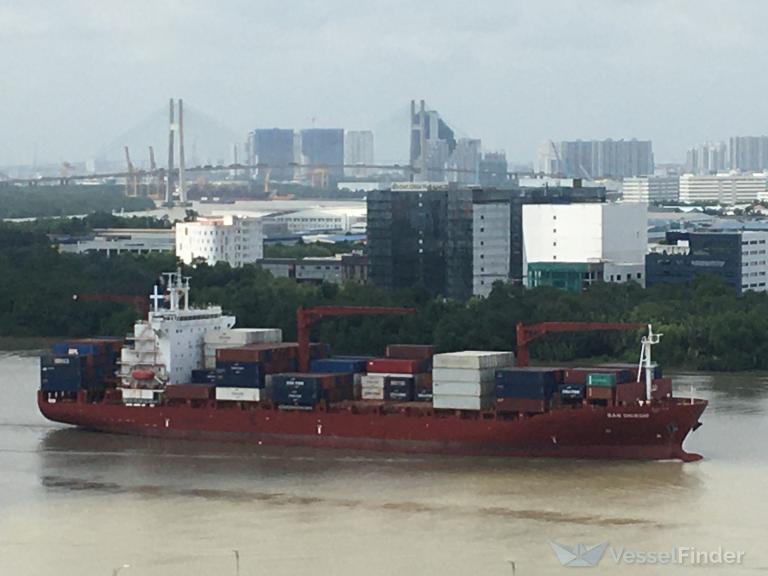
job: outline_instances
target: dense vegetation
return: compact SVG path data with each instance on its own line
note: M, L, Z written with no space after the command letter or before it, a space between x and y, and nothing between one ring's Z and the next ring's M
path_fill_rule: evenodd
M37 186L23 187L6 185L0 187L0 218L22 218L76 215L98 211L111 212L115 210L138 211L154 208L154 204L150 199L142 197L125 197L124 187L115 185L73 186Z
M266 244L264 248L264 254L265 258L289 258L326 257L333 256L337 254L346 254L356 250L360 250L362 245L351 242L344 242L332 244L307 244L300 242L294 245L276 244Z
M17 223L11 222L3 222L3 228L8 231L16 230L20 232L31 232L45 234L81 236L91 234L95 229L113 228L117 229L136 228L170 229L174 224L166 216L159 218L148 216L117 216L113 214L101 211L97 211L80 218L75 217L41 218Z
M298 284L291 280L274 278L254 265L234 270L223 264L214 267L202 265L185 271L193 278L193 299L199 303L214 302L236 315L241 326L278 326L288 339L295 337L295 311L298 306L335 303L377 305L405 305L417 308L417 314L404 317L360 317L330 320L320 326L315 337L331 344L336 353L381 353L385 345L392 342L435 342L440 350L471 349L511 349L514 345L514 328L517 321L570 320L651 322L665 336L654 354L668 366L723 370L768 369L768 294L748 294L739 298L713 278L701 277L689 287L667 286L644 290L634 285L597 284L581 295L545 288L530 290L497 284L489 298L465 303L429 298L421 288L395 292L353 284L347 286ZM74 301L72 294L105 293L147 295L156 276L176 266L172 255L102 257L59 254L41 231L0 223L0 336L79 336L101 334L124 335L138 314L130 305ZM637 359L639 333L624 334L602 333L550 336L535 344L532 350L535 359L568 361L588 357Z

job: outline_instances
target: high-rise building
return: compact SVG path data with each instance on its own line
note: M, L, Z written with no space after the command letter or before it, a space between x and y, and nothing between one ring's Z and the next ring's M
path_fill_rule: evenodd
M584 272L597 274L587 280L600 280L608 282L620 282L633 281L644 286L644 266L647 247L647 209L642 203L611 203L531 204L523 206L524 266L529 286L534 287L565 273L580 272L573 265L581 265ZM563 264L570 265L564 269Z
M362 167L356 168L349 165L370 165L374 164L374 135L372 131L347 131L345 135L344 148L344 164L348 165L344 171L346 176L357 177L366 177L373 173L373 169Z
M411 122L410 165L415 169L413 181L422 182L439 182L446 181L445 167L457 144L453 131L442 119L436 111L430 111L426 109L425 101L421 100L417 111L415 100L411 100Z
M689 174L681 175L679 181L679 198L681 202L712 204L724 204L728 205L751 202L765 199L768 182L768 174L764 173L754 174L743 174L731 172L712 175L700 176Z
M728 170L730 165L728 152L728 148L724 142L708 142L687 151L686 157L685 172L698 175L702 175L715 174L719 172Z
M508 163L504 152L488 152L483 155L479 165L479 182L481 187L503 187L509 185Z
M478 139L462 138L457 140L456 146L449 158L447 164L447 177L448 181L466 185L479 185L479 173L481 157L481 141Z
M344 162L344 129L325 129L313 128L301 130L301 152L304 163L310 165L309 170L311 174L321 173L321 180L324 186L337 182L343 178L344 174L343 166Z
M745 172L760 172L768 169L768 136L749 137L745 136L731 137L729 141L729 153L730 169Z
M618 178L649 175L654 173L654 161L651 141L625 140L607 140L598 141L548 141L539 147L538 171L545 174L589 179L604 178Z
M214 265L218 262L226 262L232 267L241 267L246 264L255 262L263 258L263 232L261 219L255 218L243 218L235 216L225 216L221 217L199 218L193 222L180 222L175 225L176 256L187 264L191 264L197 259L201 259L210 265Z
M374 285L390 288L403 288L422 286L432 294L463 300L473 295L487 296L495 281L523 282L523 248L522 205L531 203L605 200L605 189L595 188L480 189L470 189L444 185L396 186L389 190L372 191L367 197L369 276Z
M258 169L257 176L262 181L269 175L270 180L285 181L293 180L295 167L292 165L297 161L297 157L294 153L294 133L292 129L274 129L256 129L252 134L252 153L255 161L264 166Z
M657 203L670 202L677 202L679 199L679 176L646 176L644 177L637 177L625 178L621 184L622 199L627 202Z

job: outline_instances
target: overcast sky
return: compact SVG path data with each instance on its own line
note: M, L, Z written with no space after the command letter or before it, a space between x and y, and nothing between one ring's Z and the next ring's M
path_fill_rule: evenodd
M657 161L682 161L687 147L705 140L766 133L768 2L757 0L489 0L480 2L444 0L241 0L0 0L0 165L30 163L36 145L39 161L83 160L163 106L170 96L179 97L243 136L254 127L340 127L381 131L377 161L407 160L407 101L424 98L464 135L482 138L484 149L505 149L512 160L534 160L539 142L545 139L631 138L652 139ZM391 138L402 131L401 150Z

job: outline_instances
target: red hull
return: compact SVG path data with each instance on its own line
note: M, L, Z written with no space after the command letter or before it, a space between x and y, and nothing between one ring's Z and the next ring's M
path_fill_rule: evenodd
M592 407L554 411L530 417L512 419L468 417L453 413L438 415L404 411L384 414L360 413L350 409L336 409L329 411L286 411L262 408L257 405L217 404L212 401L199 407L187 405L129 406L115 403L63 402L50 403L40 392L37 400L42 414L50 420L107 432L164 437L223 440L271 445L285 445L404 452L439 453L517 457L546 457L624 459L678 459L689 461L700 459L699 455L686 453L681 445L689 432L696 427L707 401L674 399L650 406Z

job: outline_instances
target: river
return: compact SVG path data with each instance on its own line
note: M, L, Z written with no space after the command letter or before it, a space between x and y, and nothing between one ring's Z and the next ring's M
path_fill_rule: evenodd
M37 360L31 353L0 353L0 572L3 576L50 575L64 576L109 575L119 567L121 576L232 575L240 574L299 575L541 575L568 574L550 547L552 541L565 545L610 543L598 568L584 569L586 574L765 574L768 569L768 497L768 417L768 377L763 374L676 374L676 390L686 395L694 385L696 394L711 400L701 427L687 440L686 449L705 455L702 462L603 462L390 455L261 447L186 441L170 441L84 432L47 422L36 412ZM665 552L673 547L744 554L742 563L708 566L685 564L638 565L627 563L627 553Z

